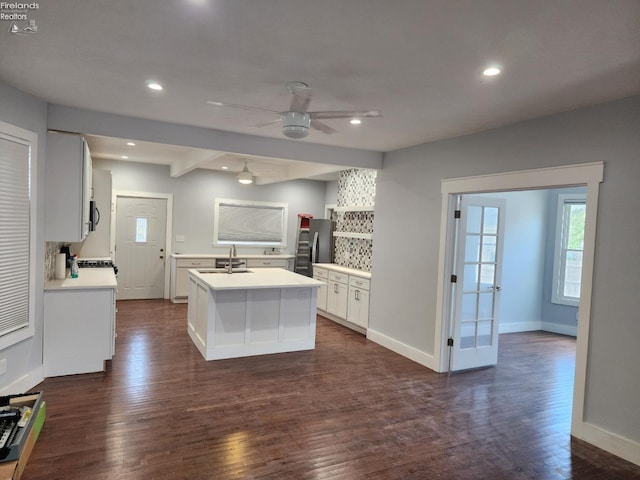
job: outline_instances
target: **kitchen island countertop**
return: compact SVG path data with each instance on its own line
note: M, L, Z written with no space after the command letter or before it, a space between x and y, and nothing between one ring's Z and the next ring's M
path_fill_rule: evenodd
M217 273L199 273L198 270L217 270L217 269L193 269L189 270L190 274L213 290L248 290L270 288L317 287L324 285L323 282L279 268L258 268L254 269L242 269L246 271L229 274L224 271L224 269L219 269Z

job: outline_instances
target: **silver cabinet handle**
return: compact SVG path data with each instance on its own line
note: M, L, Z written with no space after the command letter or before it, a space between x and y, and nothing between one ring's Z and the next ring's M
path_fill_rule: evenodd
M338 293L338 284L336 283L334 283L334 293Z

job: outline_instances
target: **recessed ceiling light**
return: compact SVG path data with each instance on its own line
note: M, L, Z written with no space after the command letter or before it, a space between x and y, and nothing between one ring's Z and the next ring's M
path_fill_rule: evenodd
M156 82L150 82L147 84L148 88L149 88L153 90L159 91L163 90L163 86L160 84Z
M208 100L206 103L210 105L217 106L223 106L226 105L222 102L212 100Z
M494 76L499 75L502 71L500 67L496 66L492 66L487 68L483 71L483 75L486 76Z
M352 118L350 121L351 124L356 125L360 125L362 123L361 119L357 118Z
M134 146L137 145L133 142L127 142L127 145L130 146Z
M125 155L122 155L121 158L124 159L128 159L129 157Z
M221 170L227 170L229 167L225 165L225 166L220 167L223 169Z

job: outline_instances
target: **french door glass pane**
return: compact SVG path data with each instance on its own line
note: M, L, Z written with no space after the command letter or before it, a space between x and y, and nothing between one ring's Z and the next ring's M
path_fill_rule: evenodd
M492 345L492 327L493 321L489 320L490 321L479 321L477 325L477 346L479 347Z
M478 304L478 308L479 312L478 318L487 319L493 318L493 309L494 295L493 290L489 292L483 292L479 294Z
M483 233L488 234L497 234L498 228L498 217L499 209L495 207L484 207Z
M478 289L478 273L479 271L478 264L464 265L463 290L464 292L477 291Z
M462 313L461 317L463 322L471 320L474 321L477 319L477 293L470 293L468 294L463 294L462 301Z
M476 322L462 322L461 326L460 345L461 349L470 348L475 348Z
M496 259L496 246L497 236L483 236L482 243L482 262L495 263Z
M480 243L481 235L466 235L465 256L465 262L479 262L480 258Z
M493 288L495 280L495 264L480 264L480 289L484 289Z
M481 233L482 217L482 212L483 208L479 206L469 206L467 214L467 223L466 227L467 233Z

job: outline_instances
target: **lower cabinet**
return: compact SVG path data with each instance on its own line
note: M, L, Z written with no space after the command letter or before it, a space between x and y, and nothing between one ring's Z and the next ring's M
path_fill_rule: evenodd
M275 258L276 259L261 259L249 258L246 262L247 268L281 268L288 269L288 260Z
M367 280L352 276L350 277L347 321L362 327L367 328L368 326L369 312L369 281Z
M207 258L203 258L201 259L176 259L175 264L173 278L173 284L175 287L172 292L171 300L182 299L185 303L189 293L189 269L200 268L215 268L215 259Z
M317 309L324 311L328 310L327 309L327 299L328 289L327 285L328 277L328 271L325 269L314 267L313 270L313 278L320 281L326 283L318 289L317 296Z
M348 269L340 268L341 271L334 271L331 267L325 268L325 264L321 266L313 265L313 278L324 282L328 285L319 288L318 292L317 309L328 318L362 333L368 328L369 320L370 280L369 276L361 276L356 273L350 273ZM345 269L349 273L344 273Z
M327 307L326 311L336 316L341 319L346 320L347 316L348 292L348 275L329 271L329 277L327 297Z
M86 289L54 290L44 292L44 326L43 359L46 377L103 371L105 367L104 362L112 358L114 354L115 324L115 288L93 288Z

